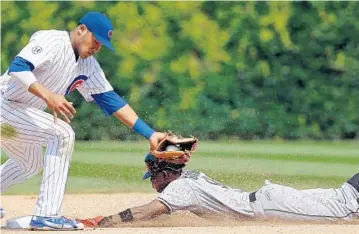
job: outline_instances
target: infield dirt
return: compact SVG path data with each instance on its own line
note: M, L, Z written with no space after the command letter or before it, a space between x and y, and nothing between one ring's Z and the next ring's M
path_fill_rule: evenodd
M94 234L101 233L105 234L126 233L134 234L139 233L186 233L190 234L199 233L214 233L219 234L226 233L235 233L270 234L287 233L294 234L298 233L319 234L343 233L354 234L359 233L359 223L347 224L312 224L294 223L267 221L238 221L219 219L204 219L196 216L188 212L179 212L171 215L166 215L154 220L150 221L128 224L119 227L111 228L87 229L75 233L80 233ZM66 195L63 205L63 215L72 218L84 218L114 214L127 208L144 204L156 197L156 194L140 193L122 193L120 194L76 194ZM6 217L0 221L3 226L7 218L12 218L32 214L35 206L37 196L9 196L1 196L1 203L6 213ZM0 233L37 233L24 230L10 230L2 229ZM62 231L60 232L50 232L53 233L74 233Z

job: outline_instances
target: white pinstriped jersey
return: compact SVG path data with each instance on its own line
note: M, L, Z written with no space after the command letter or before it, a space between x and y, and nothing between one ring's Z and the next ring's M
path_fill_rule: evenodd
M179 210L188 210L195 214L200 215L214 213L222 215L243 217L246 216L253 216L252 210L249 204L249 193L243 191L239 189L233 189L209 178L205 174L193 171L183 171L182 176L170 183L162 192L157 199L159 200L169 208L171 212Z
M85 59L79 57L77 61L71 43L68 31L50 30L42 30L33 34L29 42L18 55L20 57L30 62L34 65L33 73L39 82L51 91L57 94L66 95L70 93L77 88L87 101L93 101L92 94L98 94L113 90L113 88L107 80L100 66L94 57L91 56ZM9 75L7 70L1 77L0 86L2 98L8 100L23 103L31 107L43 110L46 108L46 103L42 100L29 92L15 79Z

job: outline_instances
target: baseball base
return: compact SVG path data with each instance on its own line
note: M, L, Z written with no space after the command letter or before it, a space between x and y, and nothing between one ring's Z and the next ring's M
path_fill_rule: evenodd
M23 216L7 220L6 223L6 228L9 229L29 229L30 227L30 223L33 216L31 215L27 216Z

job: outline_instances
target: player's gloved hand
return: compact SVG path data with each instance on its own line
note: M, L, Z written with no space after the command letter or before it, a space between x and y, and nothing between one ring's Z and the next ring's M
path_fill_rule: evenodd
M72 102L68 102L65 98L64 96L51 93L45 100L46 103L49 109L53 111L54 118L54 122L56 123L58 114L60 114L67 123L68 123L72 122L70 120L76 112L75 108L72 106Z
M178 164L182 164L188 162L193 153L196 151L198 144L198 139L194 137L186 137L178 136L172 133L173 132L169 132L165 134L165 136L157 145L156 149L151 150L151 154L158 158L166 161L172 163Z
M158 144L166 137L166 133L158 132L156 132L149 138L150 150L151 151L157 148Z

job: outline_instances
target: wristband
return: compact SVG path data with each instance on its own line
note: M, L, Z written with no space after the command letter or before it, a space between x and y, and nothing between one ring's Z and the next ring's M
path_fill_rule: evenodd
M38 81L35 76L31 71L24 71L20 72L11 72L10 75L14 78L18 80L27 91L31 85L37 81Z
M129 222L133 220L133 216L131 210L129 209L127 209L117 214L121 215L120 216L122 222Z
M133 127L134 132L135 131L146 138L147 139L148 139L153 135L155 131L145 123L142 119L138 118L135 123Z

